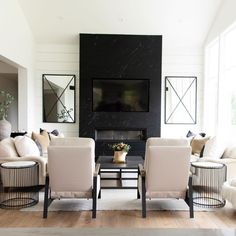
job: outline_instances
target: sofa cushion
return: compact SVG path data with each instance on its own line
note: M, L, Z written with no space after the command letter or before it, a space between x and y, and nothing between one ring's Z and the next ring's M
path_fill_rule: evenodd
M231 147L227 147L225 150L224 155L223 153L223 158L232 158L236 159L236 146L229 146Z
M15 146L18 153L20 157L27 156L40 156L40 152L35 142L30 138L26 136L17 136L15 139Z
M211 137L205 137L203 138L202 136L198 135L194 137L191 142L192 152L192 154L202 156L203 149L205 145L205 144L209 139Z
M47 149L49 145L50 141L49 136L46 130L41 130L43 131L39 134L38 134L34 132L32 132L32 136L33 140L37 141L41 145L43 154L46 153L47 153Z
M0 143L0 158L3 157L18 157L18 154L15 147L14 140L13 138L5 138L7 139L3 139Z
M221 140L219 140L215 135L214 137L209 139L205 144L204 150L203 153L203 157L210 157L214 159L220 159L222 156L224 152L225 148L224 142Z
M230 180L229 181L230 186L236 187L236 178L234 178Z

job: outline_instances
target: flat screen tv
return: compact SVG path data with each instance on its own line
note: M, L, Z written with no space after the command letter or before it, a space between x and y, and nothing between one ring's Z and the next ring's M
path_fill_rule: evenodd
M93 111L96 112L149 112L149 79L93 79Z

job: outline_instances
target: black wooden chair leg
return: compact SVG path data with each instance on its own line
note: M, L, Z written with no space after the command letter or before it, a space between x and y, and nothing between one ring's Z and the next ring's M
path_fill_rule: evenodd
M92 199L93 197L92 203L93 201L92 206L93 204L92 209L92 218L96 218L96 214L97 202L97 178L96 175L93 179L93 184Z
M193 201L193 195L192 180L192 176L190 176L189 179L188 185L189 189L188 187L188 192L186 193L185 202L188 204L189 208L190 218L194 218L194 214Z
M48 199L49 187L49 178L50 177L46 176L45 184L45 188L44 201L44 207L43 214L43 218L47 218L48 212L48 207L49 203Z
M145 179L146 178L142 177L142 217L145 218L146 218L146 192L145 183Z
M140 199L140 193L138 188L137 191L137 199Z
M190 176L189 179L189 206L190 214L190 218L194 218L194 214L193 203L193 193L192 180L192 176Z

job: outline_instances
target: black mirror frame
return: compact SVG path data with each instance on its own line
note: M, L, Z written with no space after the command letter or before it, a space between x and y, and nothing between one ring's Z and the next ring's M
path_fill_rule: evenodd
M165 96L164 115L164 120L165 124L196 124L197 122L197 77L195 76L165 76ZM183 79L187 78L191 78L193 79L191 83L189 85L185 93L180 96L179 95L173 87L174 91L179 99L179 101L175 108L167 118L167 94L168 90L167 83L169 82L170 85L172 86L170 82L169 80L172 78L176 78L180 79L183 78ZM170 122L169 120L170 118L173 114L175 110L180 103L183 105L187 113L191 118L192 122ZM192 115L188 110L184 104L182 100L188 91L192 86L194 86L195 96L194 104L195 110L193 116Z
M42 122L45 123L60 123L71 124L76 123L76 75L74 74L42 74L42 103L43 101L42 108ZM64 122L56 121L58 122L54 121L46 121L45 117L44 106L45 101L44 96L44 79L46 79L46 76L62 76L60 77L67 76L71 76L74 82L74 110L73 108L74 117L73 121L69 122L63 121ZM66 85L69 86L69 83Z

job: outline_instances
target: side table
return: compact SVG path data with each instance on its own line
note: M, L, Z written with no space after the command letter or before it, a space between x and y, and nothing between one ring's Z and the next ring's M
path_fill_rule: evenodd
M200 206L203 207L210 207L214 208L219 207L223 207L225 204L225 200L223 199L221 195L221 191L223 184L226 180L227 169L225 165L224 164L209 162L192 162L191 165L191 169L193 176L193 201L194 205Z
M100 189L136 189L137 191L137 198L140 198L138 188L138 166L139 164L143 164L144 160L143 160L142 156L127 156L126 159L127 159L126 163L114 163L113 160L113 156L99 156L98 160L96 162L100 164L100 168L101 184ZM130 181L128 180L134 180L136 185L132 186L127 186L123 185L123 181ZM104 186L102 182L104 181L102 180L106 180L110 182L116 181L115 185ZM108 174L108 173L112 174L116 174L116 177L111 177L109 176L105 177L104 175ZM124 177L123 174L127 174L136 175L132 177ZM100 198L101 196L101 190L99 196Z
M39 176L38 163L31 161L16 161L12 162L8 162L0 164L1 178L2 184L1 188L0 197L0 208L22 208L32 206L38 203L39 197L38 187L39 183Z

